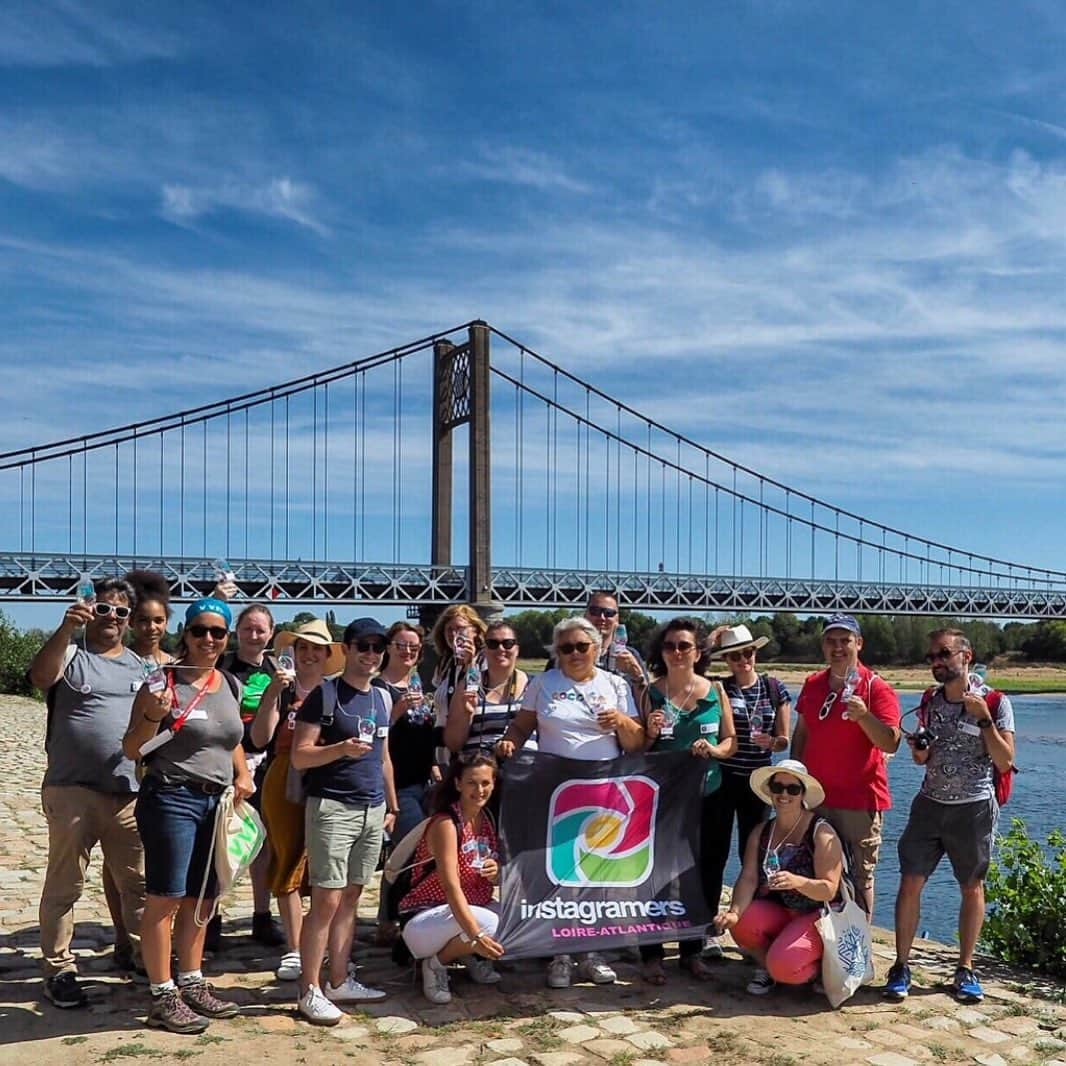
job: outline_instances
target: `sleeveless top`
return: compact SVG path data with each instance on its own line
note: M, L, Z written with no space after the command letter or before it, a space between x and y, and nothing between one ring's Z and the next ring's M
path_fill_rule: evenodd
M470 725L468 737L462 748L462 752L493 751L497 742L501 740L515 714L521 709L525 688L520 692L512 689L516 679L505 685L501 702L487 701L485 690L487 675L483 674L476 707ZM523 747L524 751L536 751L537 747L534 733ZM526 688L530 684L527 677Z
M775 820L770 820L764 824L759 837L758 862L758 885L756 898L767 898L780 903L791 910L808 911L821 909L824 903L814 900L796 891L777 891L769 889L765 867L765 860ZM816 877L814 857L815 846L814 835L819 824L829 824L825 819L814 817L806 832L798 842L779 845L778 854L781 870L812 879Z
M699 699L693 709L679 711L672 738L658 737L653 746L652 751L667 751L688 750L697 740L704 739L714 746L718 743L722 710L716 687L712 684L706 696ZM703 785L703 795L708 795L716 791L722 783L721 761L713 757L706 760L708 766ZM662 709L666 702L666 696L653 684L647 689L652 710Z
M429 827L442 818L452 819L461 835L458 841L458 863L459 883L468 904L485 906L492 900L493 884L481 874L481 863L487 859L498 859L498 847L495 829L488 813L483 812L478 833L474 833L470 824L464 822L457 802L448 811L437 814L430 820L411 860L412 864L432 863L428 840ZM418 865L411 871L413 886L401 900L398 909L401 914L411 913L447 903L446 895L434 862L429 876L422 876L422 868Z

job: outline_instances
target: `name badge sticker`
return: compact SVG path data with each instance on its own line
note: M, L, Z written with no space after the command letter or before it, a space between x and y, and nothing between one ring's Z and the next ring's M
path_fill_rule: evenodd
M208 720L208 713L206 709L198 708L188 713L185 721L204 721Z
M388 731L389 731L387 726L378 726L376 733L376 738L386 738L388 735Z
M700 723L700 731L701 735L718 735L718 723Z
M959 730L962 732L972 736L980 736L981 731L977 725L972 723L963 721L959 723Z

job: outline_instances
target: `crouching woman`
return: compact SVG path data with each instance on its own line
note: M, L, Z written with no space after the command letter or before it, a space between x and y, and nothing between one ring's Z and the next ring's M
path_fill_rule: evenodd
M492 984L500 979L491 962L503 955L503 948L494 938L498 923L498 909L492 898L499 872L496 830L486 807L496 785L497 765L493 755L477 750L455 756L431 803L432 817L413 857L412 886L399 903L404 940L412 955L421 962L424 995L438 1005L451 1001L447 964L462 957L469 977L477 983Z
M757 967L746 991L757 996L770 992L776 984L803 985L819 978L823 946L816 924L824 904L838 898L842 869L842 843L830 824L812 811L824 802L824 792L819 782L797 760L787 760L755 770L750 777L750 788L774 809L774 818L752 830L747 843L742 871L734 888L730 908L717 916L714 923L720 933L729 930L737 944L754 957Z

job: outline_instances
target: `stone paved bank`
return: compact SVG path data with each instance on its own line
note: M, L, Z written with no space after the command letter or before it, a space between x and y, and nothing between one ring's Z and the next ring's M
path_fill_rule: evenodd
M840 1011L830 1011L823 1000L805 992L779 991L759 1000L744 993L751 967L731 950L713 982L698 985L669 964L670 984L656 990L643 985L634 963L619 961L620 983L612 987L579 986L555 993L543 988L542 967L527 961L514 966L495 989L475 986L457 972L453 981L454 1002L444 1008L427 1006L409 972L395 968L383 950L367 947L373 931L368 921L359 926L361 979L388 990L390 999L370 1010L354 1011L336 1029L315 1029L295 1018L294 987L273 979L277 957L247 940L251 903L246 886L225 907L225 951L206 966L212 980L244 1007L240 1019L216 1022L201 1037L180 1037L143 1028L147 991L115 977L110 970L110 940L97 863L92 866L75 939L83 976L91 981L89 1010L63 1013L41 999L37 969L37 903L45 858L45 829L37 792L42 774L43 708L33 701L0 697L0 1061L7 1066L189 1059L198 1066L234 1062L349 1063L359 1066L578 1066L646 1066L705 1062L778 1066L803 1063L903 1066L914 1063L1066 1064L1066 1006L1032 995L1024 976L983 968L987 1000L979 1009L959 1007L940 986L954 965L951 950L925 943L914 967L921 985L904 1006L889 1005L866 989ZM887 937L879 936L878 978L892 960ZM360 914L373 915L377 893L365 896Z

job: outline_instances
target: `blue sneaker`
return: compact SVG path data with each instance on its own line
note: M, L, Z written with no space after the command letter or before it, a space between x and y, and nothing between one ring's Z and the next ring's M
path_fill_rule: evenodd
M910 968L905 964L896 962L889 970L885 984L882 990L882 997L893 1002L902 1002L907 998L912 981Z
M952 991L957 1001L966 1004L973 1004L982 1003L984 996L983 991L972 969L960 966L955 971L952 983Z

